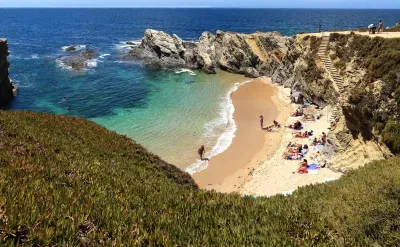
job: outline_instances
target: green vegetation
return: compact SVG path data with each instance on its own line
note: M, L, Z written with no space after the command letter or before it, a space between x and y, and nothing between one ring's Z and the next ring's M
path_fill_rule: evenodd
M25 112L0 112L0 246L14 246L19 244L26 246L174 246L309 246L314 245L337 246L348 246L397 245L400 239L400 216L399 211L400 189L400 159L394 159L389 161L375 162L345 176L338 181L301 188L290 197L278 196L270 198L250 198L199 190L188 175L162 161L129 139L83 119Z
M384 142L391 148L394 153L400 153L400 148L391 140L400 140L400 133L390 126L384 127L387 123L399 122L400 106L400 38L394 38L388 39L377 37L371 38L367 36L353 35L344 35L335 33L330 35L330 41L336 43L335 50L336 57L340 60L334 64L341 71L352 58L358 67L364 69L366 73L358 85L354 85L350 97L350 101L355 107L354 113L366 124L365 126L369 132L373 132L382 135ZM377 87L375 82L379 82ZM366 130L358 130L361 132Z

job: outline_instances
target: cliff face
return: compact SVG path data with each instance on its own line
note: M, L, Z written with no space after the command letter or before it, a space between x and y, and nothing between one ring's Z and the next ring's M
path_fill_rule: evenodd
M329 134L330 145L329 152L334 157L331 166L339 170L346 170L366 163L375 159L382 159L392 154L385 145L386 143L394 150L400 150L400 144L393 132L400 129L398 122L400 93L398 76L399 68L394 65L400 63L398 56L397 40L377 39L373 42L367 38L354 37L351 35L347 37L298 35L291 37L283 37L278 32L245 34L217 31L215 35L205 31L196 43L184 42L175 35L171 36L163 32L152 30L147 30L140 46L132 49L125 59L142 59L146 64L164 67L182 67L202 70L207 73L215 73L217 68L233 73L243 74L249 77L268 76L276 83L289 87L294 91L301 91L306 100L328 108L337 124L337 128ZM377 60L366 59L368 51L374 46L392 47L392 52L388 53L380 47L379 52L371 57L382 57ZM370 124L367 117L374 115L377 120ZM386 135L381 131L386 128L391 130ZM377 122L381 132L374 131ZM378 73L370 71L379 68Z
M16 94L16 90L10 80L9 75L8 68L9 70L9 63L7 59L7 57L9 54L7 41L3 39L0 39L0 108L2 107L10 101Z

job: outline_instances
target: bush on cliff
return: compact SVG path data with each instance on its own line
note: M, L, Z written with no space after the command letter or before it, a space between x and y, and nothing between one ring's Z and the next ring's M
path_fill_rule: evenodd
M347 175L335 182L304 187L287 197L281 196L266 198L241 197L234 194L221 194L198 189L189 176L151 154L129 139L83 119L25 112L0 112L0 246L205 246L309 246L314 245L343 246L396 245L400 237L400 215L398 210L400 197L400 159L375 162Z

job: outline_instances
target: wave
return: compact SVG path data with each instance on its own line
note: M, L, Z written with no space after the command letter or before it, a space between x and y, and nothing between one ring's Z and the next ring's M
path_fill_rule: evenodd
M101 59L102 59L106 57L112 55L110 54L103 54L98 57Z
M75 46L76 50L77 51L81 50L86 49L86 45L73 45L74 48ZM64 51L68 50L66 49L72 46L62 46L64 47L60 48Z
M96 67L97 67L99 61L97 60L99 59L94 58L96 59L91 59L87 61L86 62L88 69L92 69Z
M237 128L236 124L233 118L233 116L235 109L231 97L232 93L236 91L239 87L253 80L249 80L244 82L235 84L222 99L220 117L216 119L205 125L204 137L210 137L218 135L218 129L226 129L219 136L217 141L213 148L205 156L210 158L222 153L223 152L228 149L232 142L236 132ZM208 165L208 161L197 160L196 162L186 168L185 171L192 175L193 174L201 171L207 169Z
M187 73L193 76L197 75L196 74L195 72L189 69L185 69L183 68L184 69L179 69L175 70L175 72L176 74Z
M118 43L120 44L116 44L115 47L120 50L129 50L135 47L138 47L140 45L142 41L140 40L135 40L133 41L122 41Z
M73 69L72 67L66 64L60 59L56 59L56 63L57 67L68 70L72 71Z

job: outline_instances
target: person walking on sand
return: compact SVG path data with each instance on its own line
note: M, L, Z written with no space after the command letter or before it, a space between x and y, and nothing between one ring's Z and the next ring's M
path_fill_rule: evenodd
M203 144L199 149L198 152L199 155L201 160L204 160L203 157L205 150L205 148Z
M378 28L378 32L379 34L381 30L383 33L383 21L381 20L379 20Z
M261 114L260 118L260 122L261 130L263 130L263 117Z

